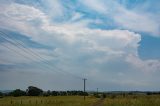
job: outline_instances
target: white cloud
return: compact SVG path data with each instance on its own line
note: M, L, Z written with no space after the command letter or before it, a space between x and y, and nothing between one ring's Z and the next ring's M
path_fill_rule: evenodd
M62 23L58 24L51 21L50 20L49 16L40 10L34 7L15 3L7 5L3 6L3 11L0 11L0 21L1 27L6 29L16 31L26 36L30 37L32 41L37 42L42 44L56 47L55 51L52 52L43 50L33 50L37 53L41 53L43 57L50 59L54 58L49 56L51 55L49 54L58 55L58 60L55 65L60 68L64 69L71 72L78 73L80 76L82 73L90 75L92 79L93 78L107 80L111 81L112 77L109 77L106 79L106 75L103 67L108 68L107 64L112 64L114 67L114 69L110 69L110 72L115 71L117 68L119 72L124 71L133 70L135 65L137 70L145 68L144 72L149 71L153 72L158 70L160 63L156 60L141 60L138 56L138 47L141 40L141 35L127 30L108 30L94 29L88 28L88 23L93 20L84 20L86 21L81 20L74 23L73 20L76 20L82 17L80 14L74 14L70 22ZM2 53L0 56L0 64L23 63L31 63L23 57L17 58L16 54L11 54L9 50L1 46L0 49ZM125 70L122 69L118 69L117 61L120 61L122 67L126 67L129 63L132 67L128 66ZM142 18L138 14L131 13L131 15L134 15L142 20L148 21L148 18ZM123 84L127 84L131 83L137 85L139 85L131 80ZM124 17L129 16L130 18L130 13L127 11ZM7 45L13 48L22 53L21 51L11 45ZM103 8L97 7L101 12ZM95 7L96 3L92 6ZM1 6L0 10L2 10ZM107 75L110 76L111 74ZM116 15L119 16L119 14ZM91 70L94 69L94 71Z
M39 27L43 24L47 24L48 21L45 20L48 20L44 13L39 10L34 8L34 7L24 5L16 4L18 3L14 3L7 5L6 3L5 6L1 4L3 8L0 8L0 10L4 10L2 11L0 11L1 18L0 23L2 28L4 28L12 30L17 31L21 30L21 33L28 35L26 36L31 36L37 34L36 29L35 25L36 26Z
M75 21L81 19L83 16L84 15L78 12L75 12L72 17L71 20L71 21Z
M104 4L103 0L93 0L95 1L91 0L79 0L79 2L80 2L91 9L101 13L102 12L108 13L107 12L108 9L107 9L105 4Z
M86 55L90 55L92 54L94 56L91 56L91 61L100 62L106 62L107 59L111 59L117 57L124 57L131 54L138 57L138 48L139 44L137 44L141 41L141 37L140 35L133 32L131 32L127 30L109 30L91 29L87 27L87 25L88 21L83 23L79 22L73 23L66 23L60 24L50 23L48 16L41 11L33 7L14 3L12 4L11 4L1 12L1 19L2 17L1 23L5 28L9 28L9 30L15 30L28 36L34 41L44 44L49 45L53 45L60 49L62 54L64 52L67 54L64 54L63 59L66 55L67 58L77 58L76 56ZM143 61L138 58L142 63L146 63ZM37 19L39 24L38 26L36 23ZM72 49L73 53L71 53L70 49ZM75 57L71 57L76 53Z
M160 34L160 29L159 18L160 16L158 14L150 13L146 11L142 11L138 10L143 8L138 7L136 7L140 9L135 9L131 10L127 9L122 4L121 6L118 2L111 0L106 1L102 0L86 0L82 1L79 1L83 4L89 8L96 11L97 12L106 16L107 17L109 17L114 20L114 21L120 28L127 29L139 32L145 32L149 33L153 36L159 36Z
M113 80L112 83L116 83L120 85L121 86L128 86L132 88L132 87L136 88L137 87L143 86L144 87L149 87L150 85L150 84L142 80L136 81L138 80L125 80L121 81Z
M145 72L152 72L159 71L160 67L160 61L158 60L142 60L138 57L133 55L128 55L126 59L126 61L132 64L133 66L134 67L138 70Z
M136 31L142 32L146 32L151 34L155 36L159 36L160 32L159 30L160 30L159 28L160 24L156 22L158 22L158 20L154 19L154 15L152 14L143 13L139 13L134 11L128 10L124 8L120 7L122 8L119 8L117 12L115 12L117 13L113 15L113 17L115 21L118 25L123 27L124 28Z
M59 1L60 0L43 0L41 1L44 6L45 9L44 10L48 15L49 13L50 18L55 19L64 17L65 8L64 10L64 8Z
M17 46L16 42L15 41L15 45L8 43L1 43L0 48L0 59L1 57L0 62L0 64L7 65L7 64L14 65L22 63L31 64L37 62L41 62L45 60L46 61L54 60L55 57L52 56L54 56L53 53L55 51L50 51L43 49L35 49L27 47L24 44L24 47L20 45ZM39 55L34 55L37 54ZM39 58L42 57L44 58Z

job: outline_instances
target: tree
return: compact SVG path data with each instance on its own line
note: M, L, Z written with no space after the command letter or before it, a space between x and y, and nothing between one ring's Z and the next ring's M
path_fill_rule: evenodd
M0 96L3 96L3 94L4 93L0 92Z
M39 88L33 86L29 86L27 90L26 91L28 96L38 96L42 94L43 92L44 91Z
M0 98L3 98L3 94L4 93L0 92Z
M52 91L51 94L53 96L58 96L59 94L60 93L56 91Z
M21 96L25 96L26 94L26 92L19 89L17 89L12 92L10 92L10 95L16 97Z
M51 91L49 89L47 92L48 97L49 96L51 95Z
M51 95L51 91L49 89L47 92L43 92L43 96L50 96Z
M102 98L106 98L106 94L103 93L102 96Z

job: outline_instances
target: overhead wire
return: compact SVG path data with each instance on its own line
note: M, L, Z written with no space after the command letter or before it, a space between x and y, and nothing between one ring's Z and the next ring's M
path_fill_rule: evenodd
M36 63L39 61L36 61L32 58L28 56L27 56L21 52L16 52L18 51L13 48L4 44L5 43L1 43L1 46L5 47L10 50L14 52L19 55L20 55L26 59L29 60L31 60ZM10 42L6 39L1 36L0 37L1 38L6 40L10 43L12 42ZM41 66L38 62L38 65L42 67L42 64ZM45 64L44 66L47 68L48 68ZM44 68L45 67L43 67L43 68Z
M11 35L5 33L1 31L0 32L1 34L6 36L2 36L0 37L4 39L7 41L11 44L17 47L27 53L28 53L33 56L40 60L42 61L40 62L42 62L53 70L54 69L54 71L61 73L69 74L70 75L76 78L81 79L82 79L82 78L78 76L67 71L65 71L59 68L54 66L54 67L48 62L48 60L37 53L36 53L32 50L28 48L21 42L17 40L14 40L14 38L10 36ZM56 67L57 70L55 70Z

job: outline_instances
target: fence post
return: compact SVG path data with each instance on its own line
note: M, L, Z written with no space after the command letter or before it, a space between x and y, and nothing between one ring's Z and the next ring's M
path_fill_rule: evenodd
M31 100L29 100L29 104L31 104Z
M36 101L36 106L37 104L37 99Z
M13 102L13 101L11 100L10 102L12 106Z

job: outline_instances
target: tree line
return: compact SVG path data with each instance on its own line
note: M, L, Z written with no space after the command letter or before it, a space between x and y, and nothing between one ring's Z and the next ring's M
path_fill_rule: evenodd
M81 96L86 95L87 97L88 93L87 92L79 91L53 91L47 90L49 91L44 91L41 89L37 87L31 86L29 86L26 90L26 91L18 89L12 91L8 93L4 93L0 92L0 97L7 96L12 96L16 97L23 96L63 96L76 95Z

